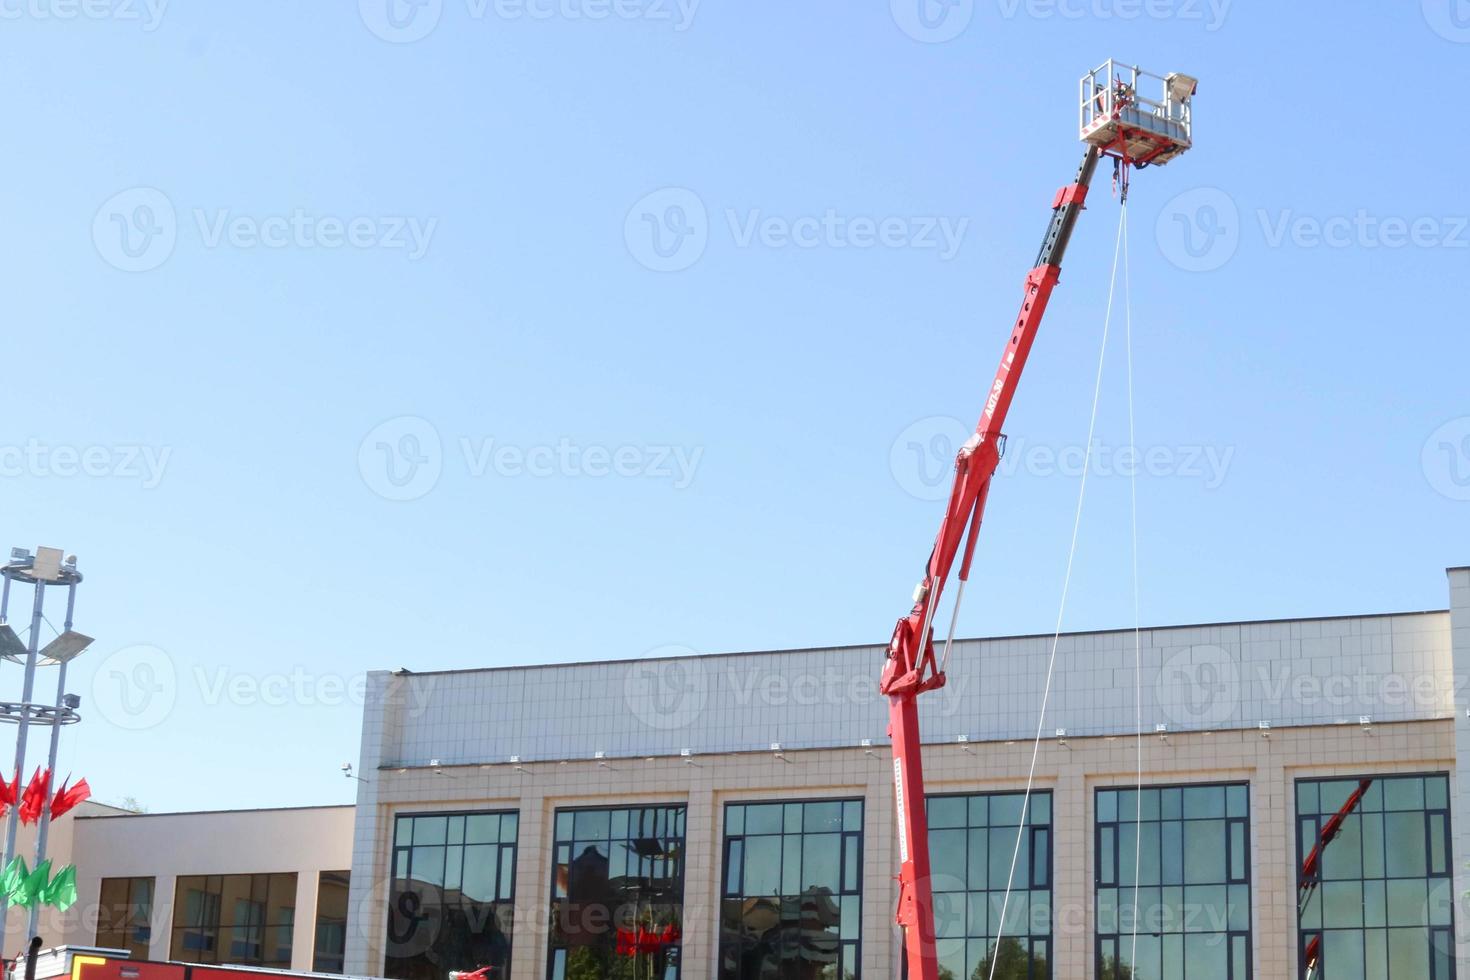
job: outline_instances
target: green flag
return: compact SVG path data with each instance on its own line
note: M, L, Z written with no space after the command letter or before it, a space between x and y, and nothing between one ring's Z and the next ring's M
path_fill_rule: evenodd
M45 888L41 896L41 901L63 912L77 901L76 870L75 865L66 865Z
M16 855L0 874L0 895L5 896L7 900L29 873L23 857Z
M11 894L11 902L18 906L29 908L35 905L40 899L41 894L49 882L51 863L49 859L40 863L28 876L27 875Z

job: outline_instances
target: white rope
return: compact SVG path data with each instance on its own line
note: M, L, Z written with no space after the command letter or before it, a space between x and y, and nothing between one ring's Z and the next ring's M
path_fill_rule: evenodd
M1035 774L1064 617L1068 599L1087 487L1087 482L1098 411L1108 337L1112 314L1119 261L1122 250L1125 223L1120 215L1120 220L1101 343L1082 472L1061 597L1050 653L1021 814L999 921L996 928L995 951L991 956L989 980L994 980L1004 928L1022 837L1026 828Z
M1141 705L1141 635L1138 558L1137 477L1137 449L1135 429L1133 355L1131 317L1131 276L1128 239L1126 201L1122 205L1125 335L1126 339L1127 385L1130 466L1130 509L1131 513L1133 614L1136 776L1135 791L1135 861L1133 877L1132 918L1129 969L1136 972L1136 948L1139 912L1138 900L1141 863L1141 794L1143 775L1143 729Z

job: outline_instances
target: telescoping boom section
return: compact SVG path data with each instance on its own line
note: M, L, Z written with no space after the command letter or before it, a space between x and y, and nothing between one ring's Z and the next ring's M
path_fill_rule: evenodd
M888 698L900 866L897 920L902 927L909 980L938 980L938 971L917 696L945 685L944 659L937 658L932 633L935 612L956 560L960 562L956 603L967 581L992 480L1004 448L1003 427L1050 298L1060 276L1061 265L1100 159L1112 157L1125 185L1129 166L1165 163L1190 147L1190 103L1196 83L1186 75L1151 76L1134 68L1119 72L1111 61L1083 77L1084 112L1081 136L1087 147L1073 181L1057 191L1036 262L1025 278L1021 307L988 393L977 428L957 453L952 485L937 536L907 615L898 620L886 653L878 689ZM1139 95L1140 81L1150 77L1162 83L1158 100Z

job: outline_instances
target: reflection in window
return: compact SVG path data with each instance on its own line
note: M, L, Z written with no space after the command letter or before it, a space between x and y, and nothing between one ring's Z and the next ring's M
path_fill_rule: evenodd
M350 873L346 871L324 872L319 874L313 971L327 973L343 973L344 963Z
M180 876L177 884L170 958L186 962L212 964L237 964L290 969L296 893L295 873L192 876Z
M101 883L96 942L98 947L128 950L133 959L148 959L151 936L150 922L153 902L154 877L134 877L130 878L104 878Z
M449 971L473 971L489 965L493 980L509 976L513 895L518 827L518 813L497 811L396 816L394 829L393 882L389 905L385 976L397 980L445 980Z
M934 894L936 948L942 980L1039 980L1050 977L1051 905L1051 792L1032 792L1022 829L1023 793L928 796L927 801L932 886ZM1008 877L1012 884L1008 902L1005 895Z
M1244 784L1215 784L1098 791L1096 797L1095 863L1096 875L1097 972L1100 980L1130 980L1134 977L1167 980L1249 980L1251 975L1249 787Z
M601 980L607 978L638 980L678 980L683 924L684 847L686 807L674 806L562 809L556 811L548 973L550 980Z
M1379 980L1447 980L1454 976L1453 901L1448 779L1442 775L1363 779L1297 780L1296 793L1301 975L1305 976L1308 957L1318 960L1314 979L1369 977ZM1305 872L1302 868L1326 830L1331 838ZM1364 782L1366 786L1353 806L1347 806Z
M726 805L719 960L719 980L855 980L859 976L862 862L863 803L861 799Z

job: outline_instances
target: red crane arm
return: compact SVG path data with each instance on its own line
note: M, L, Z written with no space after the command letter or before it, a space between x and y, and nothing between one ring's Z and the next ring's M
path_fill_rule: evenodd
M1373 781L1370 777L1360 780L1357 788L1331 818L1323 825L1313 848L1303 861L1299 877L1299 913L1305 906L1307 900L1320 882L1320 864L1323 851L1340 832L1345 819L1356 810ZM1320 953L1321 940L1319 935L1309 942L1303 954L1308 977L1314 972Z
M1059 189L1052 203L1052 216L1035 265L1026 277L1022 305L975 431L957 453L953 483L940 528L909 613L896 622L878 688L889 700L900 859L898 922L903 928L910 980L938 980L935 944L917 694L944 686L945 676L934 656L932 617L963 542L964 552L959 578L962 585L967 580L993 474L1002 453L1003 426L1049 300L1060 275L1061 262L1078 216L1082 210L1101 151L1089 146L1073 182Z
M1313 849L1304 860L1301 870L1301 879L1304 883L1304 887L1315 884L1319 868L1322 852L1329 843L1338 835L1345 820L1358 806L1372 783L1373 779L1361 779L1358 787L1348 798L1343 805L1323 826Z

